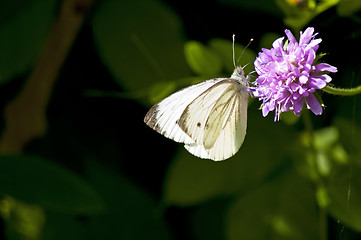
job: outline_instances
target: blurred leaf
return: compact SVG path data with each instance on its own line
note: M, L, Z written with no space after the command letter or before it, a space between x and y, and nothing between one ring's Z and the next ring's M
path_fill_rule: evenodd
M246 191L259 184L283 167L285 159L288 153L283 147L289 143L293 137L292 130L280 125L275 126L273 122L264 119L248 117L253 120L249 122L248 131L245 141L239 152L231 158L221 162L216 162L195 157L189 153L184 149L178 153L168 171L164 188L164 201L170 205L180 205L184 206L197 204L216 197L232 195L244 191ZM260 150L256 152L254 146L259 146ZM277 134L277 142L273 139Z
M329 158L325 152L323 151L317 151L316 154L315 159L318 170L318 173L323 176L327 176L330 173L331 169L331 163Z
M330 203L328 207L329 211L335 219L340 220L341 223L357 231L361 232L361 167L354 165L349 165L345 166L341 166L334 170L329 178L327 178L327 188L329 195L330 199Z
M326 188L322 186L323 187L318 187L316 191L316 199L318 204L321 208L325 208L329 206L330 200L327 189Z
M190 75L189 69L186 64L183 54L183 39L181 22L173 12L160 2L153 0L124 0L120 1L114 0L100 1L92 21L97 50L103 62L108 68L113 75L118 84L128 90L133 91L147 87L157 82L171 80Z
M0 83L4 83L14 77L30 69L36 60L52 23L54 18L54 11L58 1L56 0L35 0L33 1L29 1L25 4L16 3L16 8L16 12L8 15L6 21L0 22ZM2 2L0 6L5 7L9 5L10 9L15 8L9 0L4 3ZM5 8L7 12L9 9Z
M312 151L308 148L303 148L299 146L297 146L297 142L290 147L295 150L294 151L293 159L295 163L297 169L300 175L315 182L319 179L319 174L318 169L316 163L316 157L313 151Z
M322 1L308 0L276 0L276 2L279 7L285 15L284 21L285 25L291 27L294 33L298 33L300 31L315 17L321 13L325 11L331 7L336 5L341 0L326 0Z
M227 72L232 73L234 69L233 63L232 42L228 40L220 39L214 38L216 39L211 39L209 43L210 48L214 49L219 55L225 67ZM235 44L235 57L236 65L243 66L250 64L250 65L245 68L245 73L247 74L252 71L254 70L253 63L255 61L256 55L251 49L247 48L246 50L244 46L237 44ZM241 55L242 53L243 51L243 55ZM239 58L239 63L238 61Z
M283 112L281 116L282 121L287 124L289 125L293 125L297 123L298 122L300 118L295 115L292 111L286 111L288 112Z
M205 76L210 78L215 77L220 74L223 66L222 62L217 53L213 50L203 45L199 42L194 41L190 41L185 44L184 48L185 54L186 59L189 66L197 75Z
M273 48L272 47L273 42L280 37L281 37L280 35L275 33L269 32L264 34L263 34L260 40L259 50L260 49L264 48L269 49Z
M91 181L103 198L105 202L107 211L103 215L91 216L87 239L125 239L129 240L134 239L169 239L169 235L164 222L160 213L158 213L154 202L146 192L128 180L111 170L93 161L88 163L87 170Z
M313 190L307 182L296 173L292 171L288 171L288 173L282 175L247 194L240 197L229 209L227 216L227 240L246 239L250 240L269 239L310 239L319 239L317 235L318 222L317 211Z
M334 124L339 130L340 137L339 137L345 152L347 153L348 157L348 158L352 158L355 162L361 166L361 151L360 147L361 137L361 127L356 122L341 118L337 118L336 120L335 118Z
M324 150L328 149L338 141L339 135L338 131L336 127L325 127L327 128L323 128L314 132L314 136L313 143L316 150Z
M175 204L176 205L191 205L199 203L213 197L222 195L229 194L229 184L227 190L227 182L226 178L228 170L230 169L229 165L231 164L234 166L236 161L228 160L224 162L214 162L200 159L190 154L183 148L177 155L168 172L168 176L165 181L164 200L169 205Z
M339 163L344 164L348 162L348 155L347 153L341 144L336 144L331 150L331 154L334 160Z
M299 152L294 156L298 169L304 175L316 181L320 175L325 176L329 175L333 167L337 168L340 164L344 164L348 162L348 156L340 142L339 137L339 132L338 128L334 126L330 126L313 131L312 138L311 140L310 134L307 132L302 133L300 140L302 146L295 147L295 152Z
M11 240L15 239L32 240L40 239L45 221L45 214L42 208L38 206L29 204L23 203L14 199L10 197L3 197L0 202L1 216L5 221L7 239Z
M89 240L85 237L86 229L86 224L84 224L85 220L80 217L76 218L77 217L61 214L62 213L46 212L46 222L43 230L41 239L44 240L80 240L84 239L85 240Z
M340 1L337 7L337 11L340 16L349 16L355 13L361 9L361 0L340 0Z
M176 87L176 83L172 81L167 81L169 82L163 82L157 83L152 86L150 90L149 97L151 103L155 103L161 100L169 95L174 91Z
M55 164L37 157L23 155L9 156L0 156L0 193L4 195L9 195L17 199L31 204L35 204L51 210L72 214L95 214L102 211L102 202L94 191L85 181L69 171Z

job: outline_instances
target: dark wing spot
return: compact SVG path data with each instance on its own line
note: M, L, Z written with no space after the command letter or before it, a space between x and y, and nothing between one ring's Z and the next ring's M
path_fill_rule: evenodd
M197 124L197 127L201 127L201 123L199 121Z

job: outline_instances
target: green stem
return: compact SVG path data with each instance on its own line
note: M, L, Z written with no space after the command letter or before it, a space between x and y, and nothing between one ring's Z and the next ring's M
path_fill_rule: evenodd
M328 93L336 95L348 96L352 96L361 93L361 84L360 86L353 88L348 89L346 88L337 88L329 86L325 86L325 87L320 90L322 90Z

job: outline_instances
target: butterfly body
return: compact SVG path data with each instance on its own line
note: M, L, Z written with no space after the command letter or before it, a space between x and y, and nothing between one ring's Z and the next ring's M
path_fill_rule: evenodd
M216 78L204 81L181 90L171 95L153 106L145 116L144 121L147 125L163 135L177 142L184 143L187 150L194 155L202 158L211 159L216 161L223 160L232 156L238 151L243 142L246 132L247 121L248 85L249 78L244 76L244 72L242 67L236 67L230 78Z

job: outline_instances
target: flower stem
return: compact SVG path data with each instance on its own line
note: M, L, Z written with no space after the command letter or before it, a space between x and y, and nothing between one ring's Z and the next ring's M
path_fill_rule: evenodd
M359 94L361 94L361 84L360 86L353 88L337 88L329 86L325 86L322 90L328 93L336 95L347 96L351 96Z

